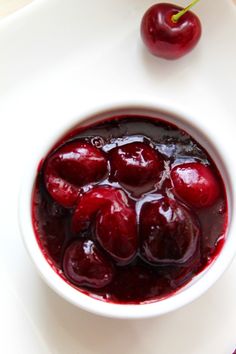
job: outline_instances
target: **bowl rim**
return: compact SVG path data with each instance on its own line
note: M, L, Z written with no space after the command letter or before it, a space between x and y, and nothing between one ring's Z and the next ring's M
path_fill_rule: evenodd
M224 272L232 261L236 252L236 238L232 237L236 229L236 223L232 217L234 207L235 193L233 183L233 170L230 157L227 161L224 157L228 155L225 144L221 143L212 130L206 133L204 124L200 122L191 114L185 110L174 107L170 108L170 104L157 102L143 101L131 101L126 101L97 105L86 110L71 119L66 119L61 126L56 128L52 135L44 142L42 151L37 151L28 163L19 196L18 211L18 218L21 235L27 251L31 259L38 270L40 275L53 290L59 295L76 306L95 314L113 318L130 319L146 318L163 315L168 313L192 302L208 290ZM220 170L226 187L229 214L227 236L225 243L220 253L212 263L189 283L171 296L158 301L140 304L120 304L105 302L85 294L79 291L64 281L53 269L44 256L38 244L33 228L31 214L31 203L32 191L38 166L41 160L55 143L67 132L77 125L89 122L89 119L98 119L107 114L119 112L122 113L128 112L142 112L148 115L153 113L158 117L165 119L169 121L188 132L195 138L197 133L200 137L195 139L204 147L210 145L206 149Z

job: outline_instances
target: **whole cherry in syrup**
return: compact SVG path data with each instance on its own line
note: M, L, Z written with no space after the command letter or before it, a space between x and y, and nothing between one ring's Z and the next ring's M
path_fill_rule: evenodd
M53 154L49 156L45 164L45 168L44 177L45 185L52 198L61 205L67 207L71 207L75 205L78 197L81 186L98 181L107 173L107 163L105 155L98 149L90 144L81 141L77 141L65 145L60 148Z
M129 203L127 195L120 189L106 186L104 187L95 187L90 191L86 193L79 199L77 207L72 218L72 228L77 234L84 229L87 229L92 224L95 228L96 239L105 252L109 254L113 259L115 261L121 264L129 263L131 259L135 256L138 246L138 240L136 220L136 215L134 206Z
M109 155L109 159L111 167L111 177L113 181L117 181L122 185L128 190L135 191L137 187L141 187L143 192L153 189L154 185L159 181L161 173L163 169L163 163L162 159L159 155L150 145L140 142L135 142L127 144L118 147L111 150Z
M188 204L194 207L200 208L209 206L213 204L217 198L219 194L219 185L214 175L209 167L198 162L193 162L191 163L187 163L175 166L171 171L171 178L174 188L175 194L181 199Z
M101 252L96 246L93 241L89 240L77 240L70 245L66 250L64 256L63 263L63 267L65 274L70 281L74 283L82 286L86 286L94 288L101 288L110 283L113 277L113 268L111 263L105 258Z
M144 258L149 262L157 265L176 266L188 264L194 257L198 251L200 236L200 228L194 217L184 206L172 199L167 197L164 197L144 204L141 210L140 217L140 227L141 249Z

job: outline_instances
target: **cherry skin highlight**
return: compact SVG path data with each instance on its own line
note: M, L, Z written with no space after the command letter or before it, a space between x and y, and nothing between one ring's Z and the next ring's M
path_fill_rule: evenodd
M104 186L106 187L97 187L86 193L80 198L72 219L72 229L77 233L86 229L92 224L96 227L95 235L97 240L106 252L109 253L114 260L122 264L128 263L134 256L137 251L137 235L136 216L134 208L130 205L129 206L128 198L122 190Z
M177 22L173 21L172 16L178 13L182 8L176 5L165 3L158 3L149 8L143 17L141 24L141 36L148 50L155 56L167 59L178 59L192 50L198 42L201 36L201 23L197 16L191 11L186 12Z
M113 269L111 264L91 240L82 241L76 241L69 246L66 251L64 256L63 267L66 277L70 279L73 284L80 286L86 286L97 289L101 288L105 286L110 283L113 277Z
M136 214L134 209L116 205L117 206L111 205L103 209L99 214L96 221L96 236L98 241L105 251L107 251L116 262L123 265L129 263L134 257L137 251L138 247L137 225L136 222Z
M217 180L208 166L206 166L201 163L185 163L187 164L176 165L171 171L171 177L174 188L174 192L178 197L189 205L197 208L208 207L212 205L215 202L219 195L219 185Z
M98 181L104 177L107 171L107 162L104 154L100 150L88 143L77 141L78 142L73 142L63 146L48 158L45 162L45 168L44 175L46 188L54 200L64 207L70 207L75 205L80 191L80 187L89 183Z
M144 204L141 210L140 217L140 233L142 240L141 253L142 251L143 256L148 262L160 265L186 265L196 254L199 244L200 231L199 226L194 218L187 209L182 206L177 202L169 198L165 197L160 199Z
M128 144L112 149L109 155L110 156L111 172L113 180L118 182L126 186L127 188L132 187L147 186L147 189L152 189L154 185L158 182L160 178L160 174L163 168L163 163L161 158L159 154L152 148L148 145L140 142L136 142Z
M87 228L89 224L97 213L101 211L104 207L112 205L116 206L117 204L118 209L120 206L127 207L129 206L128 198L124 191L120 189L114 188L110 186L98 186L100 187L95 187L81 196L78 201L77 206L73 214L72 221L72 228L74 232L78 233L82 230Z

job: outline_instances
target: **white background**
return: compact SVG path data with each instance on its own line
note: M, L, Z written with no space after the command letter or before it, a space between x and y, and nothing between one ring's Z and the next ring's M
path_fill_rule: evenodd
M154 58L145 51L139 37L139 25L143 12L154 2L146 0L35 0L31 5L0 21L0 228L1 245L0 250L0 354L7 354L166 354L231 354L236 346L236 260L222 278L200 299L180 310L159 318L136 321L113 320L98 317L77 309L60 298L44 284L33 267L23 247L18 228L17 219L18 194L21 180L31 155L41 146L43 140L50 135L54 128L78 114L82 108L98 103L125 98L149 97L163 100L195 114L207 129L214 129L219 138L223 140L233 155L236 147L235 135L236 121L236 7L232 0L202 0L195 8L203 23L203 36L197 48L189 55L176 62L168 62ZM175 0L182 5L188 4L186 0Z

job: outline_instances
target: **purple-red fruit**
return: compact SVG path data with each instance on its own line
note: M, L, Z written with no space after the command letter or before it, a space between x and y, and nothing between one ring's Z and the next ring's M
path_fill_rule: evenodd
M137 232L136 215L134 209L116 205L112 204L103 209L97 216L96 223L96 237L100 244L117 262L122 264L127 263L134 257L137 251Z
M141 36L147 48L153 55L167 59L176 59L181 57L191 51L197 44L201 36L201 23L197 16L192 11L188 11L175 22L172 17L183 9L179 6L167 3L158 3L149 8L143 17L141 25Z
M159 181L160 173L163 168L163 162L161 158L155 150L148 145L144 143L139 142L136 142L128 144L112 149L109 155L111 167L111 172L113 180L117 181L122 184L128 186L134 187L145 186L153 187L155 183Z
M190 206L198 208L209 207L215 202L219 195L220 191L218 182L215 176L209 167L197 162L195 163L187 163L175 166L171 171L171 178L174 189L174 194Z
M200 229L198 224L194 216L192 216L188 210L177 202L167 197L160 198L161 199L145 203L141 209L140 218L141 253L147 261L154 264L167 266L170 265L188 265L188 264L196 254L199 245Z
M51 196L56 202L65 207L71 207L75 205L79 195L80 187L92 182L96 182L102 179L107 172L107 162L104 153L90 144L81 141L77 141L68 144L62 147L48 158L45 163L44 178L45 184L48 191Z
M107 285L112 281L113 277L113 268L111 264L91 240L82 241L80 240L74 242L66 249L63 261L63 269L66 276L71 282L78 286L84 286L98 289L103 287Z
M96 238L105 251L111 255L113 259L122 264L129 262L137 252L138 242L136 216L134 207L130 204L126 195L122 190L104 186L105 187L97 187L86 193L79 199L77 207L72 218L72 228L75 233L78 233L88 228L93 222L96 227L95 232Z

